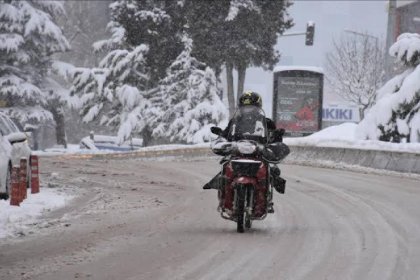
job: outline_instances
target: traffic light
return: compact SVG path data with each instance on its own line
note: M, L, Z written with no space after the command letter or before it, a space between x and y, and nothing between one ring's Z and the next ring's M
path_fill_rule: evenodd
M313 22L308 22L307 25L306 32L306 36L305 45L310 46L312 46L314 41L315 25L315 23Z

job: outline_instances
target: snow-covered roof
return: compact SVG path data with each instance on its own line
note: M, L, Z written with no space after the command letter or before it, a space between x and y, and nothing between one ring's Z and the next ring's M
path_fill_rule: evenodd
M299 66L294 65L290 66L278 66L274 68L274 72L290 71L297 70L304 71L308 71L320 73L324 73L324 72L323 68L314 66Z

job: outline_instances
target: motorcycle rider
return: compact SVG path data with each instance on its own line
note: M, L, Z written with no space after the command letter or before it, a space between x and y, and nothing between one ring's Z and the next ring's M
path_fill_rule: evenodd
M274 145L269 149L264 149L268 158L284 158L289 152L288 147L282 143L283 137L284 129L277 130L274 122L270 119L266 118L267 129L270 136L268 140L268 144L281 143L279 146ZM261 97L257 92L247 91L241 95L238 101L238 107L249 106L256 106L262 109L262 101ZM271 181L274 188L280 193L284 194L285 188L286 180L280 177L280 170L276 164L270 164ZM203 186L203 189L219 189L222 176L220 171L219 173ZM233 141L233 139L228 139L229 132L232 124L232 120L230 120L227 127L221 132L220 136L227 140L220 140L223 141ZM273 204L271 201L268 206L268 213L274 213ZM214 153L226 156L226 153L220 152L214 149Z

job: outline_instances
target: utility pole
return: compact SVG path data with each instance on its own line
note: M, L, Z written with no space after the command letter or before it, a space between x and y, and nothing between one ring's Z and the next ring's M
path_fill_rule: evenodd
M398 32L399 32L396 27L397 25L397 0L389 0L388 5L388 15L387 34L385 48L385 54L386 52L385 59L385 79L388 80L391 78L393 70L393 61L389 54L388 55L389 49L396 39L397 33Z

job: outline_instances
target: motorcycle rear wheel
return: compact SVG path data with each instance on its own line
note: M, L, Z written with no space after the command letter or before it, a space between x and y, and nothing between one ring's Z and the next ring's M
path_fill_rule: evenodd
M243 233L244 231L244 226L245 202L245 188L242 184L241 186L238 186L236 192L237 190L237 232L239 233Z

